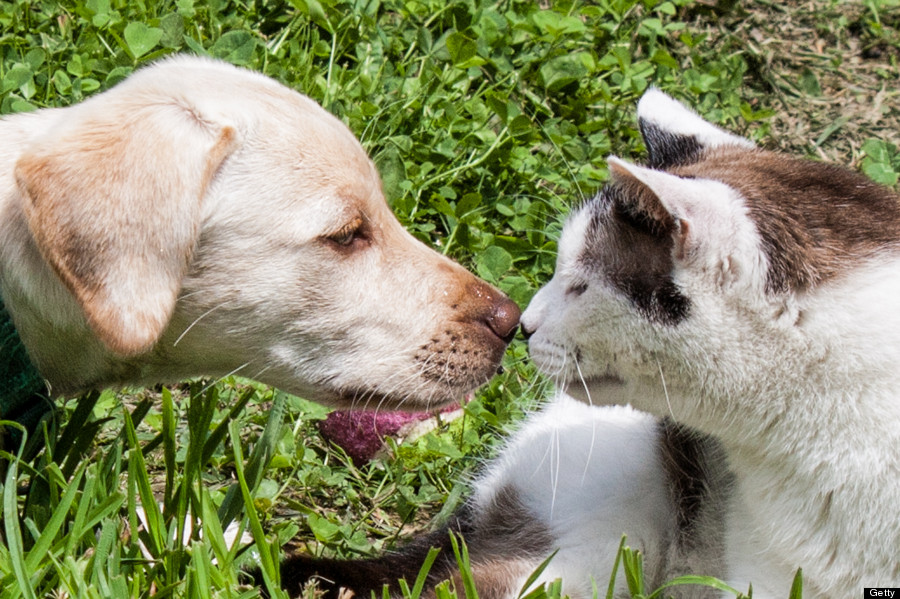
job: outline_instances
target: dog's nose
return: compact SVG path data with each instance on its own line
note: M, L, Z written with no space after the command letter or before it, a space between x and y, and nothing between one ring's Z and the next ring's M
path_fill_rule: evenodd
M486 320L489 327L496 335L508 343L512 340L518 327L521 312L517 304L504 295L497 298L493 303L491 311Z

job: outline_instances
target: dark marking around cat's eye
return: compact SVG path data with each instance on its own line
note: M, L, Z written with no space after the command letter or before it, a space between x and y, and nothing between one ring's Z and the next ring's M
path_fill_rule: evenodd
M663 129L645 119L639 119L638 124L649 155L648 167L658 169L663 169L690 164L700 159L703 147L694 135L679 135Z
M649 320L670 325L680 323L690 312L690 300L681 293L672 278L673 262L673 221L666 215L651 215L640 206L653 206L656 202L638 196L651 193L647 188L636 184L616 183L605 188L588 206L590 220L585 236L584 248L580 258L587 268L602 273L606 281L621 292Z
M656 163L691 159L690 163L662 169L678 177L717 180L735 189L743 197L749 217L754 220L769 267L765 284L769 293L805 291L850 270L884 251L900 252L900 199L890 190L847 168L791 157L762 150L731 146L702 151L686 138L679 141L667 140L669 150L681 144L681 152L662 156L654 149ZM581 257L587 268L602 273L606 281L624 294L647 319L663 324L676 325L689 314L691 303L673 281L673 220L659 209L660 203L649 189L635 182L620 181L606 187L587 207L590 220ZM648 145L668 134L644 123Z

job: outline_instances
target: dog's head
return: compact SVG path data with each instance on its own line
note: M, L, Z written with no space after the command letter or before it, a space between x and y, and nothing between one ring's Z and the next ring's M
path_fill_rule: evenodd
M58 114L52 128L28 147L15 166L28 227L41 253L77 303L90 330L113 361L135 366L119 378L143 380L237 373L312 399L339 406L364 404L417 409L446 403L486 381L496 370L520 312L503 294L416 240L404 230L386 205L377 171L349 129L311 100L261 75L208 60L179 57L142 70L112 90Z

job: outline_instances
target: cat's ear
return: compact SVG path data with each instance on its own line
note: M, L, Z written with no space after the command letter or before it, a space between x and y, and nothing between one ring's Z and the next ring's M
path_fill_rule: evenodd
M683 259L692 243L692 217L695 210L690 200L696 192L693 188L695 180L682 178L662 171L638 166L624 161L611 155L607 160L612 184L627 185L641 188L645 192L629 195L637 204L636 208L643 214L662 225L661 229L672 231L675 244L675 256Z
M649 154L649 164L651 168L662 169L690 164L698 160L703 151L707 149L728 145L751 148L755 145L745 138L729 133L706 121L693 111L657 89L651 89L646 92L638 103L637 112L639 127Z

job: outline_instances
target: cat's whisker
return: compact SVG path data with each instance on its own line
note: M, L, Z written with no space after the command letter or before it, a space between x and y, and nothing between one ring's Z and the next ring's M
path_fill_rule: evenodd
M660 363L658 359L656 361L666 403L669 414L675 422L677 420L673 410L668 391L664 374Z
M551 466L550 470L551 478L551 499L549 512L551 521L553 517L555 507L559 481L561 458L561 453L559 439L559 429L554 429L551 442L552 446L551 451Z
M579 379L583 388L588 401L587 403L592 406L594 405L593 401L591 396L589 387L583 374L579 363L577 359L574 362Z
M589 446L582 477L582 484L584 484L588 473L588 469L592 458L592 454L596 439L596 423L592 422L591 442ZM581 383L587 396L589 405L593 406L594 405L584 376L581 369L580 364L577 358L572 358Z

